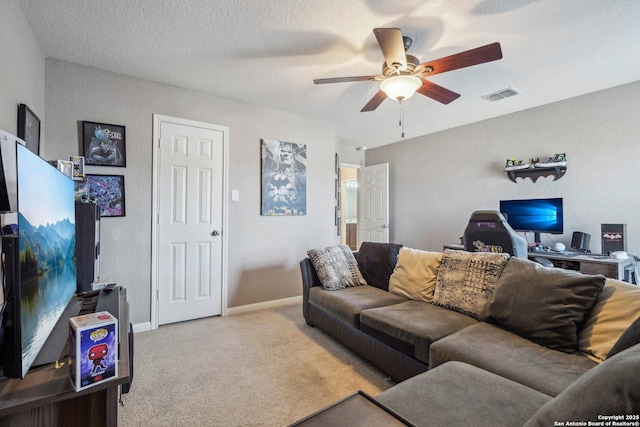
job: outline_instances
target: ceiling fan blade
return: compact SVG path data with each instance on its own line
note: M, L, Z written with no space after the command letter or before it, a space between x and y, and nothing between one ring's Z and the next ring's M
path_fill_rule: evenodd
M433 75L475 65L492 61L497 60L502 58L500 43L496 42L491 44L480 47L445 57L421 64L420 67L423 68L423 73L427 75ZM425 70L433 69L429 72Z
M423 84L417 91L419 93L443 104L448 104L458 98L461 95L436 84L422 78Z
M407 62L401 30L394 28L375 28L373 31L384 56L387 66L390 67L394 64L400 64L400 69L404 71L407 67Z
M369 102L365 105L361 111L362 112L366 112L375 110L385 99L388 96L381 90L380 89Z
M318 79L314 79L314 84L320 84L335 83L344 82L367 81L373 81L378 76L357 76L353 77L348 77L332 78Z

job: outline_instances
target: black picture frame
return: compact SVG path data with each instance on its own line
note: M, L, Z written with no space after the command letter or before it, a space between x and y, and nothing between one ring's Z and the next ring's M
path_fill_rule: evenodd
M125 210L125 188L124 175L108 175L86 174L87 182L89 187L88 196L90 200L95 200L100 208L101 217L124 217L126 213Z
M109 124L86 121L82 121L82 139L83 151L85 159L85 165L103 166L122 167L126 167L126 127L122 125Z
M41 124L40 120L34 112L25 104L19 104L18 109L18 129L17 136L25 141L27 148L35 154L39 155Z

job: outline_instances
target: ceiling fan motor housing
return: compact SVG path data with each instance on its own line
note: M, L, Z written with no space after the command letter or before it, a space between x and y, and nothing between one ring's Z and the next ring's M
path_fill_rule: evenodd
M421 63L417 57L410 55L406 55L407 65L406 69L398 69L397 65L388 66L386 62L383 63L382 68L382 73L385 77L389 77L393 75L409 75L413 74L415 69Z

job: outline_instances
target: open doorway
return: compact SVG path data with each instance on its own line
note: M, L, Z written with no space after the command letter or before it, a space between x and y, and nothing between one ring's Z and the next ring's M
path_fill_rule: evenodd
M357 220L358 216L357 171L358 166L348 166L346 165L340 168L340 178L341 176L340 189L341 214L340 225L340 243L349 246L353 251L357 250Z

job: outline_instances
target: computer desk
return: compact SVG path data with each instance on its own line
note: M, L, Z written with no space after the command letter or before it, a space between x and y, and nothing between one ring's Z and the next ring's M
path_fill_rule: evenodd
M541 251L528 251L528 259L533 260L538 257L547 259L553 263L555 267L573 270L586 274L601 274L606 277L621 280L625 280L625 271L629 270L633 265L632 259L614 259L609 257L586 254L582 255L566 255L553 251L539 250ZM442 249L464 250L464 246L460 244L445 244Z
M632 259L614 259L610 257L586 254L582 255L564 255L558 252L541 250L543 251L532 251L528 252L528 258L532 260L537 257L548 259L553 263L555 267L574 270L586 274L601 274L606 277L620 280L624 280L626 270L633 265Z

